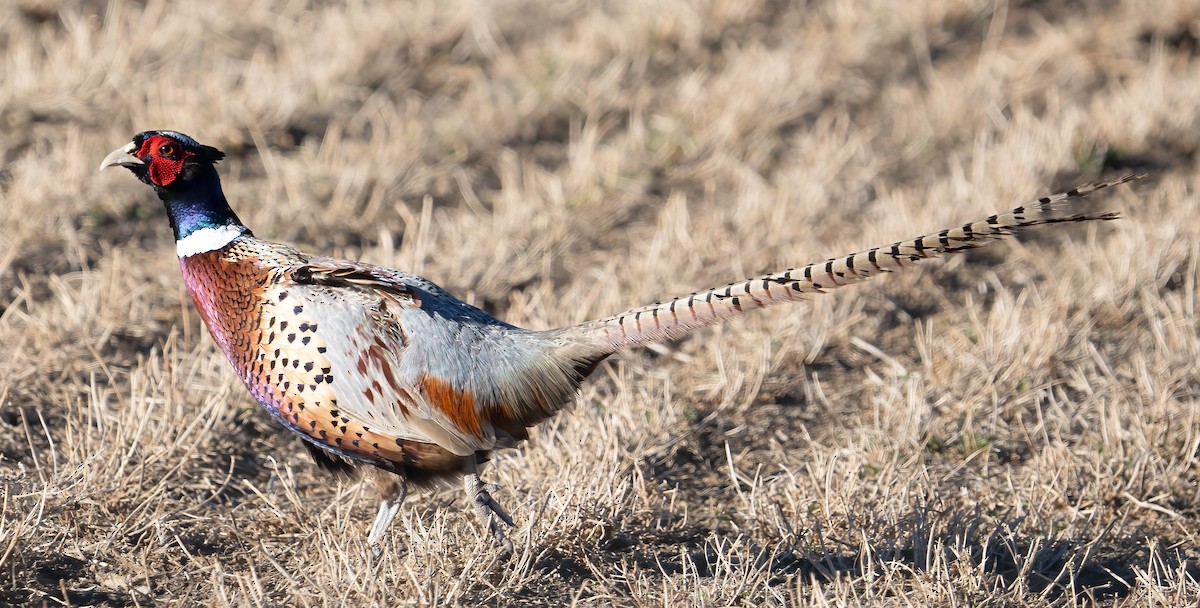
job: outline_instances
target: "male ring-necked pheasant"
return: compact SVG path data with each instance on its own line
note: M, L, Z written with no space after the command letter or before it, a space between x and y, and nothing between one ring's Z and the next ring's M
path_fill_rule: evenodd
M461 301L428 280L399 270L310 255L291 247L257 238L241 223L226 201L215 166L224 153L174 131L145 131L104 159L100 168L123 165L154 189L166 208L175 236L184 280L203 321L253 396L282 424L300 436L319 463L332 467L360 464L381 468L381 505L367 542L377 544L399 509L408 484L462 475L468 498L500 545L511 548L500 523L513 524L479 479L478 467L493 449L511 447L528 437L528 429L572 403L580 383L607 357L620 350L668 338L770 305L795 301L942 254L966 250L1038 224L1116 219L1116 213L1079 209L1076 201L1095 191L1141 176L1081 186L973 223L638 308L571 327L536 332L509 325Z

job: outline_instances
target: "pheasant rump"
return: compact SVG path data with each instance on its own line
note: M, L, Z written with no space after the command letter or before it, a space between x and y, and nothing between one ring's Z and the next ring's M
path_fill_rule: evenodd
M509 325L457 299L429 280L399 270L312 255L255 236L238 218L225 199L215 165L224 153L174 131L145 131L104 159L100 169L121 165L152 187L167 209L185 283L201 318L254 398L283 425L298 435L320 464L333 468L368 464L380 473L382 501L367 543L378 543L396 514L410 482L427 482L461 475L471 504L500 545L512 549L503 529L513 522L480 481L478 467L494 449L512 447L528 436L528 429L570 404L581 382L608 356L620 350L668 338L776 303L792 302L936 256L973 248L1032 226L1054 223L1114 219L1115 213L1090 210L1077 204L1085 195L1141 176L1081 186L973 223L660 302L571 327L536 332Z

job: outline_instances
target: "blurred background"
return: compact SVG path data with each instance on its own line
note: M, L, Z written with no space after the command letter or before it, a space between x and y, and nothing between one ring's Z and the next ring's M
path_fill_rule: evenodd
M301 605L483 603L501 605L867 605L885 603L1000 605L1182 605L1200 600L1198 458L1196 282L1200 240L1195 204L1200 88L1200 6L1193 1L661 1L400 2L11 0L0 5L0 312L0 603L44 605ZM219 167L231 206L259 236L318 252L416 271L510 323L539 329L583 321L656 300L967 222L1082 182L1145 170L1151 176L1089 202L1122 211L1122 221L1048 231L614 359L595 374L575 408L539 429L526 447L497 455L487 472L516 521L517 557L495 564L490 543L453 489L411 495L379 561L361 558L373 500L358 484L322 475L293 438L258 409L206 335L182 286L166 217L153 193L124 172L95 173L101 157L144 129L176 129L229 154Z

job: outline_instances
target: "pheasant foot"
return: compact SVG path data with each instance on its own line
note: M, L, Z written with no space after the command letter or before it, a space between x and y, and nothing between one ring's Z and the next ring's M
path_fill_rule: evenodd
M507 537L501 523L509 527L514 527L513 519L498 503L490 494L489 489L494 487L481 481L478 474L478 466L472 458L464 468L464 486L470 503L501 549L501 554L506 557L513 554L513 543Z

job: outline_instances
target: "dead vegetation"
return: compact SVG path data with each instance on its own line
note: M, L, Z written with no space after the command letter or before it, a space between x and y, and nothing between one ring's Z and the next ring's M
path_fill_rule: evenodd
M1196 221L1200 12L1190 0L1074 2L432 2L126 2L17 0L0 6L0 489L0 604L62 605L888 605L1193 605L1199 600L1200 434L1196 292L1200 223ZM1152 176L1096 201L1123 210L1122 222L1050 231L616 359L599 370L572 411L541 428L525 448L499 454L487 472L517 522L515 559L493 564L490 541L452 492L419 492L400 514L381 561L361 557L373 506L356 486L327 477L253 404L203 330L185 295L160 205L129 177L94 173L104 153L147 128L175 128L228 151L223 179L236 211L260 236L419 272L512 323L539 328L577 322L694 289L948 226L1099 175L1147 169Z

